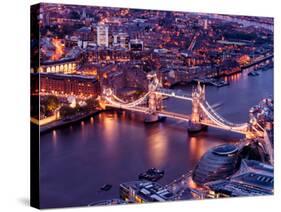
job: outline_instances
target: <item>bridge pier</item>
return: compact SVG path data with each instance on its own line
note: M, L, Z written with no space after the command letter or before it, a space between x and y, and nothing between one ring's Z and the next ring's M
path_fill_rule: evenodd
M159 120L159 116L156 114L146 114L144 120L145 123L152 123L160 121Z
M199 123L195 123L191 121L189 121L188 124L187 129L188 133L193 134L201 132L199 131L207 130L208 127L205 125L203 125Z
M166 117L160 116L157 114L146 114L144 118L144 123L153 123L157 122L164 121Z

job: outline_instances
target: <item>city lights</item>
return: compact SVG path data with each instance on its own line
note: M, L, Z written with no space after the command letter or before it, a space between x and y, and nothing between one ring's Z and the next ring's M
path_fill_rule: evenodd
M119 204L242 196L273 195L274 132L273 66L274 62L273 43L273 19L265 17L237 16L212 14L129 9L55 4L42 4L39 11L40 31L38 46L40 64L31 67L32 97L37 104L31 108L31 122L40 127L40 147L42 203L45 208L69 204L69 200L73 200L73 205L82 205ZM70 188L66 193L65 188Z

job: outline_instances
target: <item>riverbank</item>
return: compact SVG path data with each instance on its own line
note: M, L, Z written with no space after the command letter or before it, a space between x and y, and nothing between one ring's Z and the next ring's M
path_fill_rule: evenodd
M105 111L103 110L96 110L98 111L93 111L89 113L79 116L76 117L72 119L67 121L65 120L59 120L46 125L40 127L40 134L46 133L54 129L58 129L59 128L64 127L77 122L98 114L101 112Z
M230 77L233 75L240 73L242 73L248 70L252 67L253 67L254 71L259 71L259 70L263 71L266 70L273 69L273 63L271 62L272 63L261 64L260 63L258 67L254 67L252 64L249 68L246 64L246 66L241 66L240 68L230 72L223 72L218 76L210 78L206 77L202 78L196 77L192 79L186 80L177 81L173 83L166 87L172 89L177 86L182 86L187 85L192 83L196 83L199 81L200 83L216 87L223 87L229 85L230 83L226 81L222 80L225 77Z

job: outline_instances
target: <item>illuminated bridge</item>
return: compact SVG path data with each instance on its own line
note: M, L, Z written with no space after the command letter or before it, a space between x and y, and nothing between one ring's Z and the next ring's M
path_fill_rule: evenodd
M193 89L191 95L183 93L182 91L176 91L162 88L161 84L158 79L156 73L146 75L149 81L148 90L142 97L130 102L123 100L116 96L111 88L104 89L101 97L101 101L105 107L110 107L143 113L145 114L145 122L151 122L158 121L160 117L166 117L185 121L189 123L189 131L200 131L205 126L207 126L242 134L246 136L246 138L256 138L264 136L264 130L256 121L252 119L248 122L238 124L227 121L212 108L205 98L205 85L201 86L199 82L197 87ZM181 99L187 101L191 101L192 105L192 113L188 115L167 111L163 109L162 99L166 96Z

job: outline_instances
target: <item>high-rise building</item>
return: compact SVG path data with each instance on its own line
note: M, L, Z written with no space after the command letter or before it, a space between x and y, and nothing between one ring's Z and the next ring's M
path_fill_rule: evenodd
M204 30L207 30L208 28L208 20L206 19L204 19L204 25L203 23Z
M209 20L207 19L199 19L198 22L199 26L203 27L204 30L208 30L208 28Z
M127 49L129 48L129 45L130 37L128 33L119 32L119 33L112 35L112 45L116 47L116 46L119 47Z
M120 43L120 47L124 48L128 48L129 44L129 35L126 33L119 33L118 36L119 34Z
M100 46L108 47L109 46L108 31L108 27L107 25L103 25L101 24L97 26L97 45Z

